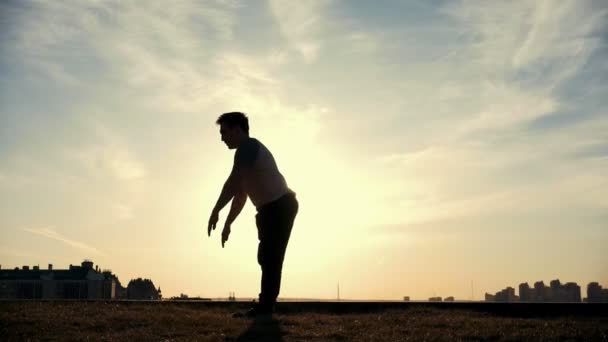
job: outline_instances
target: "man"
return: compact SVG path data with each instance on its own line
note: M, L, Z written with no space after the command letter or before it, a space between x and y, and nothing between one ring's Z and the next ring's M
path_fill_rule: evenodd
M248 197L257 209L256 220L259 241L257 258L262 270L261 283L261 290L258 303L244 314L249 317L272 314L279 293L284 256L299 205L294 192L288 187L284 178L280 172L270 151L258 140L249 136L249 125L247 116L239 111L221 114L216 122L220 127L221 140L231 149L236 149L232 171L225 183L209 219L208 236L216 227L220 210L232 199L231 207L222 232L222 248L228 239L231 231L231 225L240 213Z

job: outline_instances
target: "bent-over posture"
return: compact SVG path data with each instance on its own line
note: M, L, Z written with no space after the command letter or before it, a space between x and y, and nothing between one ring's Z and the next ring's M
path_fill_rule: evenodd
M231 149L236 149L232 171L225 183L209 219L208 236L216 227L220 210L232 199L231 207L222 232L222 248L229 237L232 223L240 213L248 196L258 212L255 216L259 242L257 258L262 271L261 288L258 304L245 313L246 317L272 313L280 290L282 268L286 249L299 205L295 193L287 185L270 151L258 140L249 136L249 125L247 116L239 111L221 114L216 123L220 126L221 140Z

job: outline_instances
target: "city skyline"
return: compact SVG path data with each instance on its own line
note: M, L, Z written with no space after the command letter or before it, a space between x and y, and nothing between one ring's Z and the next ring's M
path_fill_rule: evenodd
M133 299L127 293L127 288L122 287L119 277L112 273L111 269L101 268L91 260L85 259L80 266L70 264L68 269L56 269L50 262L45 270L38 265L24 265L11 268L3 268L0 263L0 299L10 299L9 293L22 293L24 290L18 290L20 280L25 281L26 292L35 288L32 281L42 281L40 285L44 286L44 280L53 279L52 272L59 272L64 273L77 272L74 276L79 279L87 275L78 272L81 270L90 270L94 272L92 279L104 279L95 277L96 274L102 275L116 283L107 289L104 299ZM562 285L559 279L550 280L550 286L545 286L543 280L534 282L534 286L530 287L527 282L519 284L519 295L515 295L515 289L509 286L493 295L486 292L484 301L509 302L586 302L593 296L592 301L608 301L608 288L604 289L602 285L597 282L590 282L587 286L587 296L582 296L581 287L575 282L568 282ZM468 298L456 298L452 296L444 297L434 295L427 300L433 302L475 301L472 288L472 296ZM170 299L202 298L201 296L192 297L180 292L180 296L174 296ZM57 299L62 298L49 295L49 290L44 291L39 289L39 293L48 293L41 299ZM351 301L356 299L340 298L339 283L337 289L337 295L334 299L338 301ZM424 299L403 296L403 301L424 301ZM312 300L324 298L287 298L283 297L282 300ZM237 299L234 291L229 291L228 301ZM135 280L142 281L141 277L137 278L131 277L129 285ZM39 278L27 276L28 272L37 274ZM253 297L238 297L242 299L256 299ZM202 297L208 300L221 298ZM5 281L18 281L10 284ZM153 283L150 279L143 280ZM64 274L61 279L67 279ZM161 292L159 285L157 293ZM32 299L39 298L33 295ZM55 284L51 290L55 290ZM391 299L395 302L399 299ZM367 300L374 300L372 297Z
M267 145L301 204L283 267L282 297L334 298L338 282L341 297L356 299L428 298L441 294L468 299L474 282L474 299L535 279L563 279L584 284L595 281L608 285L608 87L608 4L604 1L384 1L381 5L364 1L314 0L288 3L277 0L250 2L231 0L181 1L173 4L110 0L106 1L0 1L0 263L2 267L41 264L65 265L89 258L125 277L144 277L159 283L166 298L184 293L216 298L233 291L244 297L257 297L260 271L256 259L257 233L253 218L256 210L249 201L233 225L230 239L222 249L219 234L207 238L207 220L233 163L233 152L223 146L215 120L223 112L242 111L250 117L251 135Z

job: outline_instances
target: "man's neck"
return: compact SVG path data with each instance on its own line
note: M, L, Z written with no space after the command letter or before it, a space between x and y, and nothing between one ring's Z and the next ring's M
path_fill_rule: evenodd
M237 145L237 150L241 145L241 144L250 138L249 135L244 135L242 136L241 136L240 140Z

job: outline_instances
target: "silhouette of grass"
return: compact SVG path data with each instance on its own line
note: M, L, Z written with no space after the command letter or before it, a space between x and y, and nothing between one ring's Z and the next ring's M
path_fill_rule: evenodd
M409 341L426 340L430 341L457 340L492 341L501 340L589 340L608 341L608 317L575 317L529 318L505 317L475 311L428 308L391 309L372 313L333 314L318 312L303 312L275 315L274 319L254 321L230 317L235 308L165 303L150 304L142 303L82 302L0 302L0 341L43 340L95 340L198 341L328 341Z

